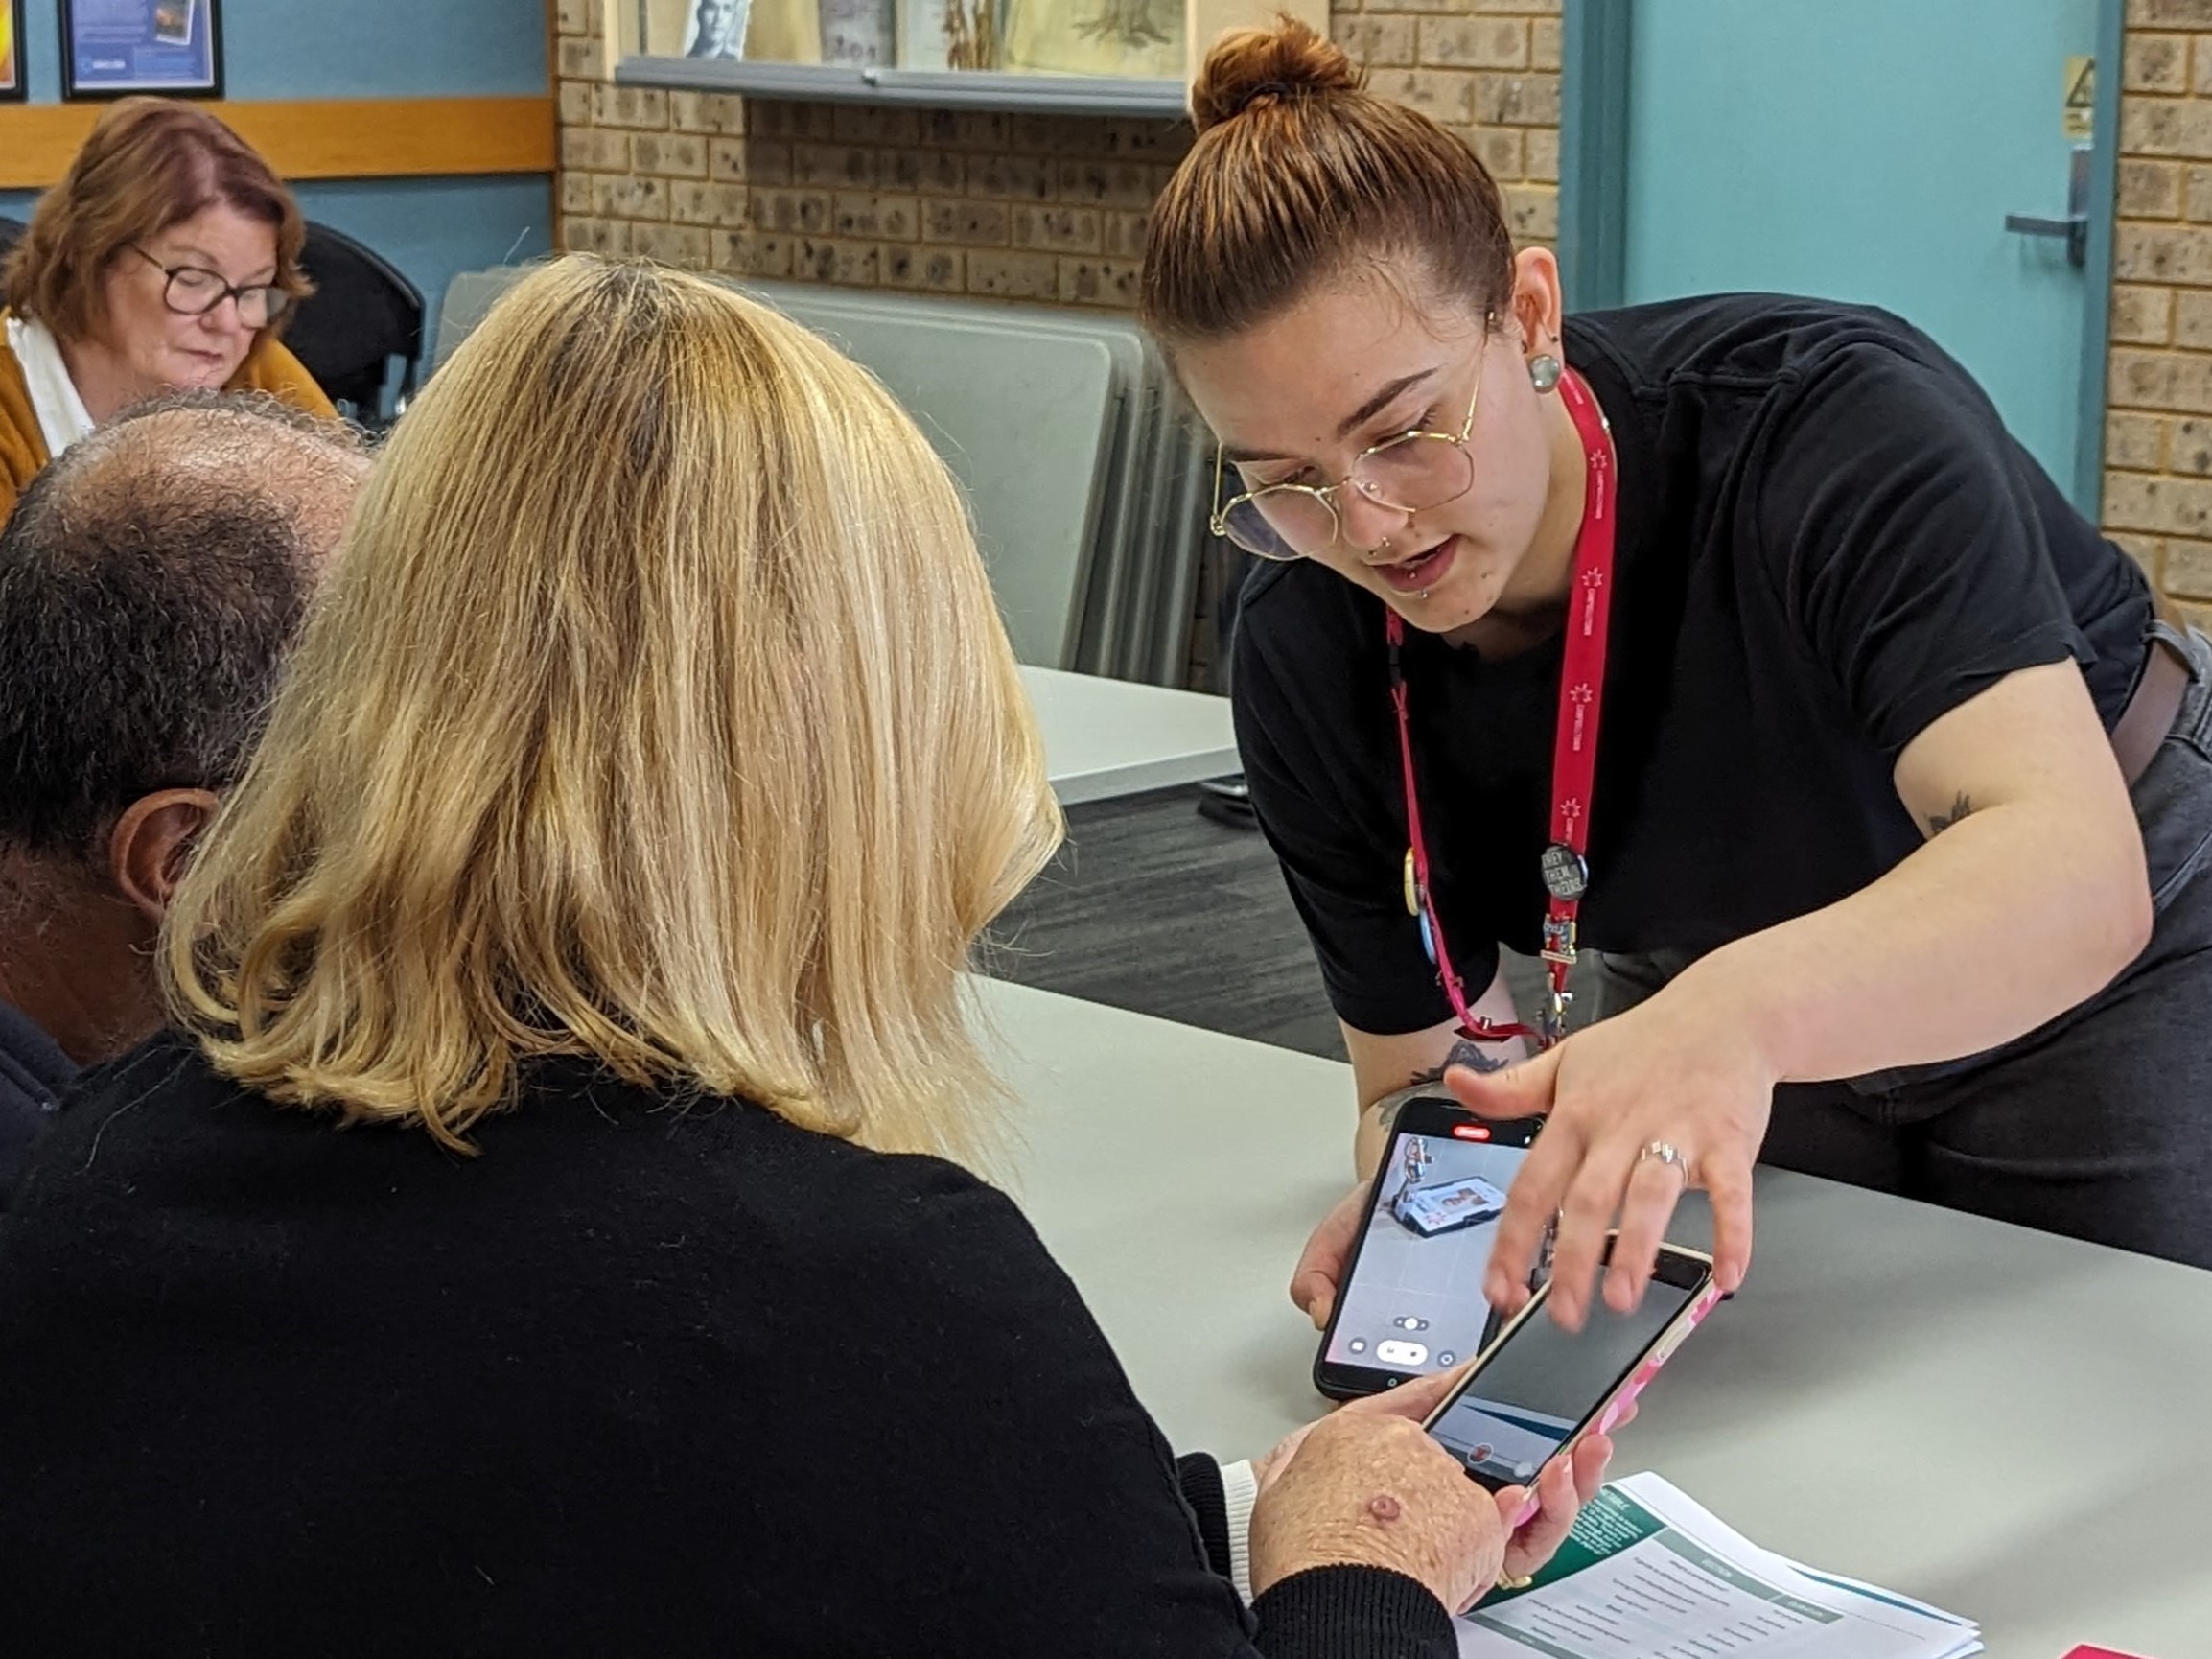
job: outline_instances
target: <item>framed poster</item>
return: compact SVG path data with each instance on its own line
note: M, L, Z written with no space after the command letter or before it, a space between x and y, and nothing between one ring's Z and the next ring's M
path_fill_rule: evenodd
M23 0L0 0L0 101L21 101L27 97L28 69L25 60L25 39L23 16Z
M1182 77L1186 70L1185 8L1178 0L1011 0L1002 51L1004 67L1013 70L1163 79Z
M686 22L683 54L686 58L734 60L743 58L751 0L692 0Z
M220 0L61 0L63 91L66 99L98 99L143 93L175 96L220 97L222 89Z

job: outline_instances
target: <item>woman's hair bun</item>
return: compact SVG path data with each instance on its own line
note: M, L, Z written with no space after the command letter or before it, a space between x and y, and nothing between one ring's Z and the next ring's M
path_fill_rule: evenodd
M1364 75L1341 47L1300 20L1281 15L1271 26L1228 31L1209 50L1190 94L1191 118L1198 133L1246 113L1328 94L1359 91Z

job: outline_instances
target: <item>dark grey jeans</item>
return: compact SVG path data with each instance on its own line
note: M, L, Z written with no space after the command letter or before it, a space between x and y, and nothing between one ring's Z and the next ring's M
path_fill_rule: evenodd
M2091 1000L2011 1044L1966 1060L1828 1084L1781 1086L1762 1153L1762 1162L2204 1267L2212 1267L2212 640L2159 627L2189 655L2194 678L2172 731L2131 793L2143 832L2155 908L2154 933L2144 952L2121 977ZM1686 956L1603 956L1597 973L1601 1016L1646 998L1688 962Z

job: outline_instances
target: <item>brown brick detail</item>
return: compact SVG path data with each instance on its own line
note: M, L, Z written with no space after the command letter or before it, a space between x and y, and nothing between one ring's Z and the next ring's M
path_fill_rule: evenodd
M565 245L637 254L738 273L1125 309L1133 307L1146 216L1190 139L1182 124L784 102L609 84L602 78L604 0L554 0ZM1519 238L1548 243L1557 227L1561 0L1339 0L1332 28L1384 92L1430 112L1462 137L1499 178ZM2158 209L2162 227L2195 235L2183 216L2200 193L2212 195L2212 165L2191 170L2188 150L2162 152L2131 176L2131 203ZM2131 60L2131 73L2172 102L2189 102L2192 33L2168 22ZM2163 345L2175 330L2162 277L2131 278L2132 342ZM2140 263L2212 265L2212 247L2162 244L2138 249ZM2212 164L2212 128L2200 153Z
M1191 139L1184 123L745 100L732 95L612 85L605 78L612 12L608 0L551 0L560 132L560 245L764 279L797 280L1131 311L1150 210ZM1428 112L1467 143L1501 184L1517 239L1548 245L1557 228L1563 0L1335 0L1332 32L1369 71L1371 89ZM2128 209L2150 237L2129 245L2132 267L2115 296L2115 336L2142 355L2201 341L2212 363L2212 313L2176 304L2177 270L2201 271L2212 305L2212 65L2197 32L2212 32L2212 0L2189 15L2191 0L2131 0L2161 11L2131 38L2130 111L2144 133L2124 184ZM2114 465L2147 479L2159 467L2212 476L2212 388L2179 371L2135 368L2159 402L2115 408ZM2212 600L2212 528L2129 535L2129 549L2154 570L2184 548ZM1193 644L1192 683L1205 682L1213 631L1202 594ZM2139 514L2175 516L2173 489ZM2134 108L2148 101L2187 109L2152 116ZM2206 429L2185 441L2178 426Z
M2169 594L2212 602L2212 0L2129 0L2122 74L2122 103L2105 450L2105 527Z

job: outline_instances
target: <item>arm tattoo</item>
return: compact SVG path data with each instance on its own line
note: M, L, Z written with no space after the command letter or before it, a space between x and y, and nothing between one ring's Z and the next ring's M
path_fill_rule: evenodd
M1441 1095L1438 1088L1445 1071L1454 1065L1464 1065L1482 1074L1503 1069L1507 1063L1504 1057L1468 1040L1459 1039L1440 1065L1412 1075L1406 1086L1382 1097L1370 1110L1376 1112L1378 1125L1385 1133L1394 1126L1398 1113L1408 1100L1424 1095Z
M1973 806L1969 797L1962 792L1956 794L1949 812L1931 815L1928 821L1930 837L1939 834L1957 824L1971 813Z
M1414 1074L1409 1078L1406 1087L1411 1089L1441 1082L1447 1069L1458 1065L1485 1074L1503 1069L1506 1063L1504 1058L1471 1040L1461 1039L1456 1040L1444 1062L1435 1067Z
M1467 1039L1458 1039L1445 1061L1445 1066L1463 1065L1479 1073L1490 1073L1503 1069L1507 1063L1505 1057L1498 1051L1495 1044L1486 1046ZM1440 1079L1443 1071L1441 1067L1436 1075Z

